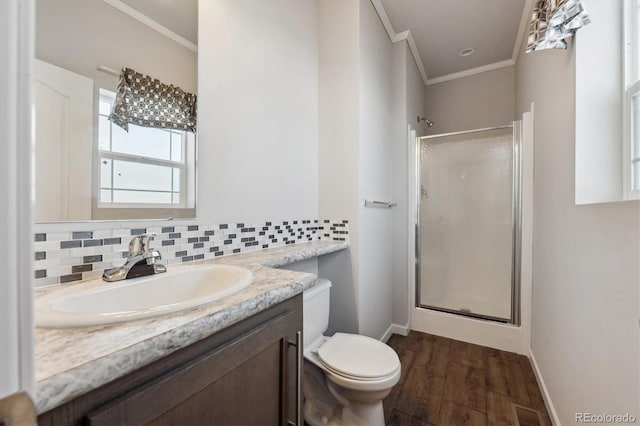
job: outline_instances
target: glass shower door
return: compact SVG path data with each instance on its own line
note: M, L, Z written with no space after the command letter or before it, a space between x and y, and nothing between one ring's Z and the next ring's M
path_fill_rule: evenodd
M514 178L515 148L513 128L509 127L495 130L483 130L458 134L423 137L419 143L419 228L418 305L427 308L498 320L508 322L512 317L512 292L514 280L514 247L517 192Z

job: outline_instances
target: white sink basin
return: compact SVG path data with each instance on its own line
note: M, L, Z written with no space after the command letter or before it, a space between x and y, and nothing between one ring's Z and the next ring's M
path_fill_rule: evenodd
M112 324L159 316L181 311L209 303L234 294L248 287L253 281L253 273L249 270L241 267L228 265L181 265L169 267L166 273L109 283L99 280L95 280L54 291L36 300L35 307L35 321L37 327L50 328L70 328Z

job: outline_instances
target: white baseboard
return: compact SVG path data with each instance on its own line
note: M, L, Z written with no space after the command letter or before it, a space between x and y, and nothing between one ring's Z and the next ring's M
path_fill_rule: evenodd
M545 404L550 417L554 426L561 426L559 418L554 405L552 401L544 380L541 373L532 350L530 348L529 353L529 357L532 363L534 372L541 388L542 393Z
M391 324L387 330L383 334L379 340L386 343L393 334L399 334L405 336L407 336L410 330L409 324L403 325Z
M409 334L410 330L410 325L408 322L406 325L392 324L390 328L391 328L391 333L394 334L398 334L403 336L407 336Z
M379 340L385 343L387 342L393 333L393 325L392 323L389 327L383 334L380 338Z

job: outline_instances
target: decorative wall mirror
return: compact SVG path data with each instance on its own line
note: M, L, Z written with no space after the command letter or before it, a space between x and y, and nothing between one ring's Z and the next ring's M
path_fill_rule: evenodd
M36 0L36 39L34 77L34 94L36 115L35 222L176 218L194 218L196 213L196 162L197 154L195 133L181 129L148 127L129 124L128 132L108 119L118 88L120 70L126 67L192 94L197 93L197 0Z

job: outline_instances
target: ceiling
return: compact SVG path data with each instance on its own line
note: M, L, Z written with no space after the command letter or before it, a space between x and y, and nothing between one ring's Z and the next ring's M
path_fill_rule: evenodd
M517 40L525 0L378 0L373 2L383 21L387 17L396 35L409 30L425 72L425 83L437 82L450 79L452 74L468 71L475 68L489 66L513 59L514 46ZM197 0L119 0L164 26L192 43L197 45ZM470 47L474 49L474 54L464 57L458 55L461 50Z
M198 27L197 0L183 0L179 1L173 0L120 0L143 14L194 44L197 44L197 32Z
M380 0L395 33L410 30L427 76L428 80L507 60L511 60L518 35L525 0ZM461 50L470 47L474 49L474 54L464 57L458 55Z

